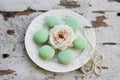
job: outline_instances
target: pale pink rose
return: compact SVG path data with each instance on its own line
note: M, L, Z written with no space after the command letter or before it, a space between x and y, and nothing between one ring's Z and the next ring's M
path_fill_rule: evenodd
M72 43L74 39L74 34L72 28L67 25L60 25L56 26L50 30L50 35L49 40L51 45L56 49L63 50L67 48L68 47L72 46Z

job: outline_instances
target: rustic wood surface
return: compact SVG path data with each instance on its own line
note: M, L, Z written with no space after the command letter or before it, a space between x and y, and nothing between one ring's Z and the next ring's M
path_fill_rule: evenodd
M0 0L0 80L120 80L120 0L70 0ZM31 21L39 15L49 10L58 9L66 9L64 8L70 9L82 15L88 19L92 24L95 29L97 41L97 45L95 53L102 53L105 55L105 59L103 63L102 64L103 71L103 75L99 76L99 77L92 73L88 74L83 74L79 69L68 73L53 73L42 69L32 62L30 58L29 58L25 49L24 42L25 33Z

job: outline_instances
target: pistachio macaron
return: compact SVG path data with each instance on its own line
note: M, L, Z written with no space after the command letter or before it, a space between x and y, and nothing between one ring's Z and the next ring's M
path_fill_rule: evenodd
M58 61L63 64L68 64L72 63L73 59L74 59L74 55L72 51L70 50L63 50L59 52L58 55Z
M71 17L66 18L65 23L65 24L69 26L75 31L79 29L80 27L80 20L76 17L71 16Z
M39 30L34 33L34 37L33 38L35 42L35 43L40 44L41 44L45 43L48 39L49 35L48 31L44 30L45 29L41 29Z
M77 36L77 37L73 42L73 47L78 50L82 51L87 45L87 41L85 37L81 35Z
M54 48L48 45L46 45L42 46L39 50L39 56L44 60L49 60L53 58L55 54L55 52Z
M50 15L52 16L48 16L46 23L49 28L53 28L55 25L59 25L62 24L62 21L60 17L56 15Z

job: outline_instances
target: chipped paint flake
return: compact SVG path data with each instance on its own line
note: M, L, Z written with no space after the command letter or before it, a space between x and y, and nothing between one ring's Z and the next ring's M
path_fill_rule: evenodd
M70 8L81 7L79 6L81 5L76 2L72 0L61 0L60 3L60 5L65 6L66 8Z
M107 0L110 2L120 2L120 0Z
M103 45L116 45L116 43L112 42L107 42L103 43Z
M6 21L10 18L14 18L16 16L24 15L28 15L34 12L46 12L48 10L36 10L29 8L25 9L27 10L21 11L0 11L0 14L2 14L4 18L5 22Z
M96 16L96 21L92 21L92 24L94 28L100 27L104 27L109 26L105 23L107 22L103 22L104 19L108 19L104 16L98 16L97 18Z
M108 69L108 67L106 66L101 66L103 70L104 69Z
M8 69L6 70L0 70L0 76L11 74L15 72L14 70Z
M15 31L13 30L7 30L7 34L12 35L16 34L15 33Z
M96 13L105 14L105 12L103 11L92 11L92 13Z

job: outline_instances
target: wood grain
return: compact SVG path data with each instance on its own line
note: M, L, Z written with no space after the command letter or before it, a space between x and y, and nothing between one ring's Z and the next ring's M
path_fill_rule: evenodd
M120 9L120 0L10 0L12 1L4 0L0 0L0 80L82 80L120 80L120 64L120 35L120 15L119 17ZM86 75L81 72L80 69L67 73L55 73L49 72L40 68L31 61L26 52L24 44L24 39L26 30L33 19L37 17L39 15L49 10L53 10L54 9L69 9L83 15L86 18L91 22L95 30L96 34L97 43L96 50L95 54L102 53L105 55L105 59L103 63L102 64L103 71L103 75L102 75L98 77L91 73ZM9 54L9 56L5 58L3 58L3 54Z

